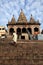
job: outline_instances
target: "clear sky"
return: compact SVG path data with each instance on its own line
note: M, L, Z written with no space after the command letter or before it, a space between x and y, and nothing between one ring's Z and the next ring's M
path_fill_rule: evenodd
M0 0L0 25L6 26L7 22L8 24L8 19L10 21L13 15L14 15L14 16L17 22L18 17L20 13L20 10L23 9L23 11L26 16L28 21L29 21L31 13L35 19L36 20L38 20L38 18L41 24L41 28L43 29L43 0Z

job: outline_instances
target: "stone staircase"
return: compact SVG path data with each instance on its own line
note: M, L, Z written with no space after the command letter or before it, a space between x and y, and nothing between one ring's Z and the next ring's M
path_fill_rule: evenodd
M24 40L20 40L17 42L17 46L16 47L13 45L12 45L8 43L12 40L6 39L2 40L0 40L0 65L43 65L43 41L30 41L26 40L28 41ZM39 42L40 42L40 43L39 44Z

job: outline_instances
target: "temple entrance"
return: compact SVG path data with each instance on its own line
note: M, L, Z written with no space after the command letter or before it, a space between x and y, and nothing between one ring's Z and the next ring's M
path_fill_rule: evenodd
M22 33L26 33L26 28L23 28L22 31Z
M11 27L9 31L10 35L13 35L14 29L12 28Z
M31 35L32 33L32 32L31 28L27 28L28 31Z
M19 28L17 28L17 31L18 39L20 39L21 33L21 29Z

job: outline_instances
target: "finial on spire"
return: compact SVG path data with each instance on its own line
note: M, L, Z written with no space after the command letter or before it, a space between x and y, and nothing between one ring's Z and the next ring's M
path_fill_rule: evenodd
M21 13L23 10L24 9L21 9Z
M33 19L32 14L31 15L31 19Z
M22 9L21 10L22 12Z
M13 16L14 18L14 13Z
M32 13L31 16L32 18Z

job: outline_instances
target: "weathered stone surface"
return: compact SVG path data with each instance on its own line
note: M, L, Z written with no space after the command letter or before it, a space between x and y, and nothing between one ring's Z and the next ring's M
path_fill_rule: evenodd
M0 65L43 65L43 43L39 42L41 43L35 42L37 43L31 43L27 41L26 43L18 43L16 47L15 46L8 43L4 41L3 42L3 43L0 43ZM25 42L25 41L24 40L24 42ZM6 43L4 43L4 42L5 42Z

